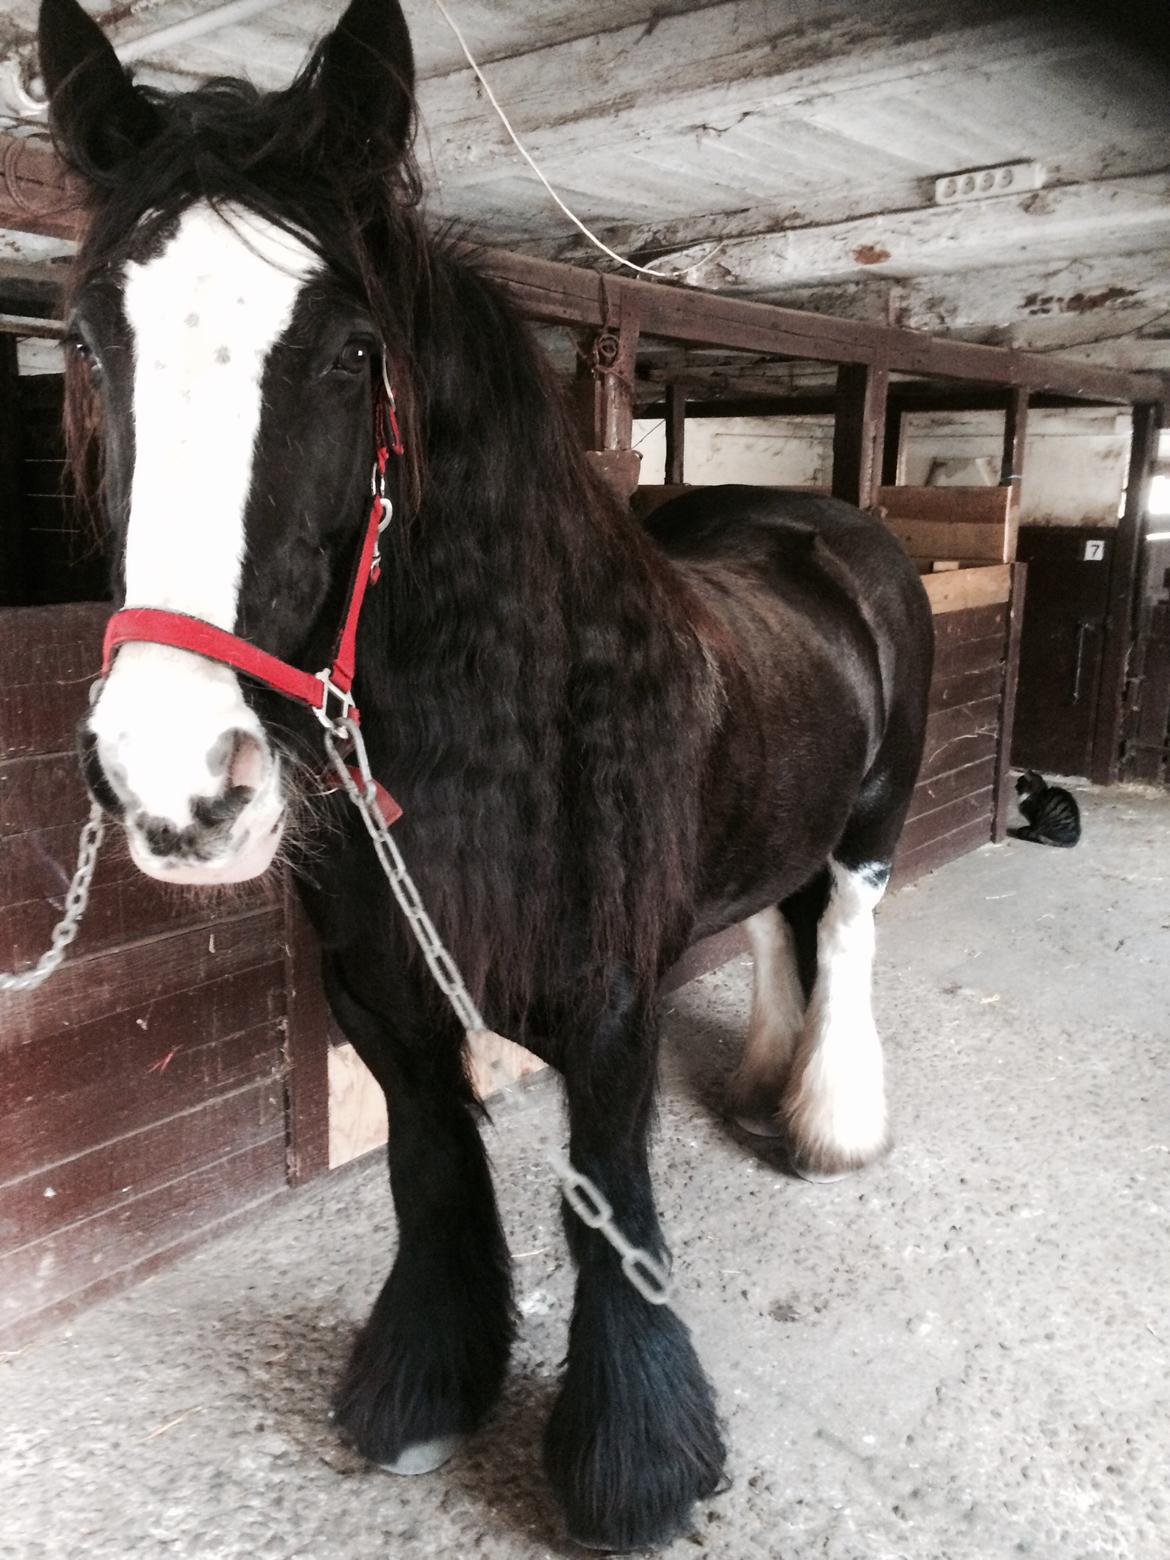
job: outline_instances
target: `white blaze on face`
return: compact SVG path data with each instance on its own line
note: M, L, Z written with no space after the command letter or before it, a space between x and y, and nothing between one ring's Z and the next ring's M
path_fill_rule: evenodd
M231 207L224 218L202 202L188 209L158 255L125 268L123 299L134 353L134 462L125 555L125 605L171 609L201 618L230 632L235 628L245 549L245 512L262 407L262 380L269 352L289 323L303 285L319 264L307 246L253 213ZM121 649L90 718L103 767L130 809L184 828L191 823L191 800L223 790L223 734L238 730L255 735L268 755L259 724L247 708L233 671L177 649L130 643ZM273 834L281 817L278 768L269 758L262 767L256 798L232 837L251 856L216 874L220 880L250 875L265 823ZM210 881L208 871L161 871L130 832L131 849L141 866L171 880Z

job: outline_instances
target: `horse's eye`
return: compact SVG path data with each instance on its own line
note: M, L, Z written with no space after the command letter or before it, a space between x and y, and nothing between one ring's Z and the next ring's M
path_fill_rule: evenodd
M368 342L354 339L347 342L332 366L332 372L345 375L356 375L367 369L372 357L371 347Z
M71 336L66 338L65 349L72 359L87 369L92 382L101 383L101 365L92 347L81 336Z

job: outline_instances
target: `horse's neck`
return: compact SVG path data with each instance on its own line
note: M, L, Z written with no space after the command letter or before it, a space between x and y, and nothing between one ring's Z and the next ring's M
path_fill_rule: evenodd
M452 640L479 633L501 648L510 640L529 649L544 636L547 658L567 666L591 639L620 637L638 623L640 637L690 638L686 592L671 565L624 508L597 486L577 445L560 390L537 346L491 285L453 266L445 308L435 310L433 333L421 370L428 397L422 421L428 433L421 511L408 522L407 563L396 605L396 630L422 654L428 633L439 655L450 649Z

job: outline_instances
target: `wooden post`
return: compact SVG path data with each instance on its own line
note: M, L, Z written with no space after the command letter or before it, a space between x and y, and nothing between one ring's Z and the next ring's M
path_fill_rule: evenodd
M836 417L834 426L832 494L864 509L872 504L879 468L879 451L883 448L888 379L887 368L868 364L842 364L837 371Z
M1015 387L1010 391L1006 409L999 485L1013 485L1018 492L1024 469L1026 431L1029 402L1029 393L1026 388Z
M1018 538L1021 485L1024 473L1027 422L1030 395L1026 388L1014 387L1009 393L1005 416L1000 477L1000 485L1008 487L1013 491L1008 513L1008 533L1005 539L1005 559L1015 560Z
M1090 777L1099 784L1113 784L1118 779L1125 686L1132 636L1137 569L1153 464L1157 457L1158 437L1163 418L1163 406L1156 402L1140 402L1133 408L1133 430L1124 509L1115 536L1094 733Z
M0 528L0 606L29 605L24 518L24 505L18 413L19 391L17 341L14 336L0 334L0 515L4 516Z
M1027 576L1027 564L1012 563L1008 608L1003 687L1000 710L999 746L996 758L992 838L996 843L1006 838L1012 807L1011 756Z
M680 485L684 483L684 455L686 406L687 394L685 385L671 383L666 388L666 444L665 483L669 485Z
M624 289L617 294L617 321L587 340L579 356L574 392L575 414L579 433L597 468L621 498L627 499L638 484L640 459L632 449L634 398L633 392L639 331L637 296Z
M881 481L881 486L897 486L901 484L904 422L904 408L898 404L888 404L883 443Z

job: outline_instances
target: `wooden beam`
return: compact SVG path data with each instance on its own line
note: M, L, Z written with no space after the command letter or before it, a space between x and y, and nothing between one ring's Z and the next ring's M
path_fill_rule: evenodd
M936 615L1009 601L1011 586L1011 565L1003 564L963 569L923 576L922 583Z
M1011 776L1011 756L1027 576L1027 564L1012 564L1005 650L1003 688L1000 710L992 837L997 843L1006 838L1013 799Z
M703 395L701 386L692 386L687 406L687 419L743 417L826 417L835 414L836 396L833 389L766 395ZM945 388L941 385L891 382L887 397L887 415L934 412L1004 411L1011 392L1005 389ZM1088 405L1116 405L1111 401L1100 403L1064 395L1029 393L1029 406L1038 409L1065 409ZM663 419L668 414L665 401L643 403L638 412L639 417Z
M902 406L893 400L892 393L888 393L880 479L881 486L898 486L902 479L903 434L904 414Z
M665 483L669 485L683 484L685 480L684 471L685 428L687 405L687 391L685 385L675 383L667 386L665 428L666 442Z
M612 321L620 294L628 290L639 293L642 334L701 346L708 344L751 353L831 363L881 363L889 369L921 377L971 381L986 385L1020 385L1033 390L1097 401L1124 403L1165 397L1168 388L1159 376L1127 373L1050 356L1035 356L995 347L943 339L894 327L840 319L678 286L615 278L503 250L467 250L528 317L547 323L596 326Z
M870 507L878 482L880 457L884 436L888 374L884 368L872 365L844 364L837 371L837 411L834 426L832 482L832 494L862 508Z
M826 225L787 226L779 231L726 242L714 256L706 243L656 259L659 269L684 268L692 284L759 293L789 287L891 275L899 279L928 277L934 297L933 274L988 266L988 258L1026 253L1031 265L1067 263L1069 254L1115 256L1126 249L1155 249L1170 240L1170 173L1163 172L1049 187L1039 201L1035 192L974 201L959 208L948 205L920 205L908 210L880 212ZM985 285L994 286L994 273L984 270ZM1008 324L1011 317L1000 314L998 323Z
M626 300L637 300L643 334L696 344L711 344L754 353L832 363L879 363L891 370L930 377L1015 386L1085 399L1122 403L1167 398L1167 383L1155 375L1133 374L1051 356L1037 356L990 346L949 340L871 322L853 321L669 285L615 278L553 262L469 245L467 255L493 277L527 317L542 322L596 328L619 323ZM9 206L0 205L0 225L73 237L79 233L83 215L76 187L52 152L37 143L19 142L5 197ZM0 159L13 139L0 136Z
M1121 733L1128 661L1131 648L1138 561L1153 464L1156 458L1164 407L1159 403L1143 403L1134 407L1132 439L1124 508L1115 536L1091 761L1091 778L1099 784L1115 784L1119 774Z
M1026 389L1017 387L1009 392L1006 409L1001 461L1000 486L1013 486L1018 501L1020 484L1023 476L1029 395Z
M869 0L861 28L851 7L820 0L801 8L761 5L758 0L720 0L682 14L657 13L649 26L641 19L622 27L596 30L534 50L483 60L493 87L532 156L553 174L602 162L610 180L621 156L636 162L639 148L684 136L691 142L709 137L714 146L743 119L762 114L771 128L806 119L810 105L831 102L836 116L856 122L869 99L887 89L902 95L927 86L945 102L947 82L965 86L976 71L988 90L996 75L1012 73L1021 57L1033 62L1085 58L1098 46L1091 31L1072 17L982 0ZM420 82L420 107L429 153L447 187L515 177L516 155L505 133L487 109L475 78L461 65L449 74ZM902 182L913 190L913 167Z
M75 238L80 231L83 219L83 197L81 184L67 171L50 144L33 139L0 135L0 227L62 238Z

